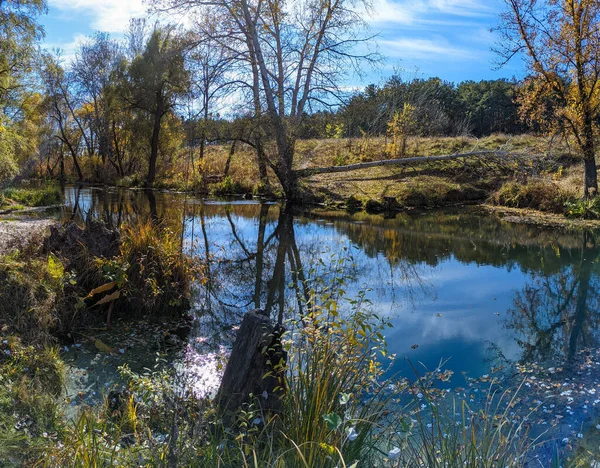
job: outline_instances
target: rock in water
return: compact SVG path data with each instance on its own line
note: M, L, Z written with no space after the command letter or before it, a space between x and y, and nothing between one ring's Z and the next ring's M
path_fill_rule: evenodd
M220 407L226 411L235 411L245 403L251 400L250 395L256 397L263 409L271 411L279 411L281 403L279 398L285 390L284 376L287 354L281 347L281 336L284 330L280 325L273 325L268 317L259 310L253 310L246 313L239 328L233 348L225 370L219 390L216 396L216 400Z

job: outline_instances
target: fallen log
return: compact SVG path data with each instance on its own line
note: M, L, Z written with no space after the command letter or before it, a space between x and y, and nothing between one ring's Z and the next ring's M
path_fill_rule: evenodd
M304 178L319 174L344 172L391 165L400 166L404 166L418 163L454 160L472 157L505 157L512 154L511 153L496 151L477 151L473 152L434 156L423 156L373 161L340 166L333 166L317 168L308 168L294 171L297 178Z

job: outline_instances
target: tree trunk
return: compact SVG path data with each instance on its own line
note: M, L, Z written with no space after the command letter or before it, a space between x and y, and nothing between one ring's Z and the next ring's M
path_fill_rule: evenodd
M235 151L237 140L236 141L235 139L231 145L226 162L224 170L224 174L226 178L229 174L230 166L232 158L235 153Z
M148 169L148 173L146 183L148 186L152 186L155 180L156 174L156 166L158 151L159 140L161 125L161 121L164 114L163 109L162 103L159 101L154 118L154 123L152 136L151 141L151 150Z
M435 156L423 156L394 159L386 159L361 163L352 164L343 166L335 166L316 168L309 168L294 171L297 179L308 177L319 174L346 172L370 168L390 165L403 166L419 163L427 163L441 161L453 160L471 157L488 157L492 158L499 157L505 157L511 155L510 153L497 151L475 151L473 152ZM515 153L514 157L519 157Z
M259 400L261 408L277 412L281 407L280 396L283 392L285 387L284 378L284 365L287 358L286 353L282 348L280 338L283 332L282 328L272 324L267 316L263 315L261 310L254 310L247 313L242 321L216 397L216 402L226 411L235 412L245 403L249 401L251 394Z
M83 180L83 176L82 171L77 159L77 155L74 149L71 144L68 140L63 140L66 144L72 156L73 163L76 170L78 176L78 180L81 181ZM67 138L66 137L64 131L62 132L65 139Z
M60 170L59 179L61 182L65 180L66 179L65 174L64 155L64 154L61 147L60 156Z
M295 140L291 139L287 136L279 137L283 140L278 142L279 162L277 166L276 174L284 191L286 200L294 202L301 201L298 184L298 178L296 172L292 170L293 159L295 148Z
M116 123L113 119L112 124L112 132L115 151L116 156L117 160L117 168L119 176L120 177L124 177L124 172L122 162L122 155L119 147L116 129Z
M595 197L598 193L597 170L595 158L595 155L592 147L592 151L591 155L586 155L584 162L584 198L586 199Z
M202 160L204 159L205 147L205 137L202 133L200 141L200 148L199 159Z
M255 139L255 145L259 174L260 181L263 187L266 192L270 191L270 187L267 170L266 157L260 136Z

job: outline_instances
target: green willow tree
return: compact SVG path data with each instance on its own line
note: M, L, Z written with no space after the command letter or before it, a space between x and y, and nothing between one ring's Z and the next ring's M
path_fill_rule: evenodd
M144 111L152 119L152 127L146 184L150 186L154 183L156 176L156 166L159 150L160 135L163 118L174 109L177 100L188 92L190 80L189 74L185 66L184 52L186 45L182 39L176 35L173 27L156 27L150 36L142 53L133 59L129 69L128 78L128 95L127 99L133 108Z
M31 101L27 102L34 94L28 82L29 77L33 70L33 59L37 42L43 37L43 30L37 22L37 18L46 11L46 2L42 0L0 0L0 182L9 178L18 171L16 157L22 147L32 141L31 134L24 134L22 130L27 127L25 123L25 109L31 105Z
M596 196L598 191L595 136L600 115L600 3L596 0L504 0L507 7L501 18L501 24L498 29L502 37L501 46L497 51L502 58L502 65L517 55L524 55L532 75L520 96L524 111L531 111L539 121L536 111L548 108L539 104L551 97L555 103L552 117L546 121L546 129L566 131L575 141L584 158L584 198Z

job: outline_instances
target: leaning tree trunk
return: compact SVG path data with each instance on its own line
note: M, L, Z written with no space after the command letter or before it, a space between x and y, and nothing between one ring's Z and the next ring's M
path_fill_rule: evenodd
M226 162L224 170L224 175L226 178L229 174L230 167L232 159L235 153L236 146L237 140L234 140L231 145Z
M257 137L255 140L255 145L257 161L260 181L265 191L268 192L270 191L270 187L267 170L266 157L263 146L261 138Z

